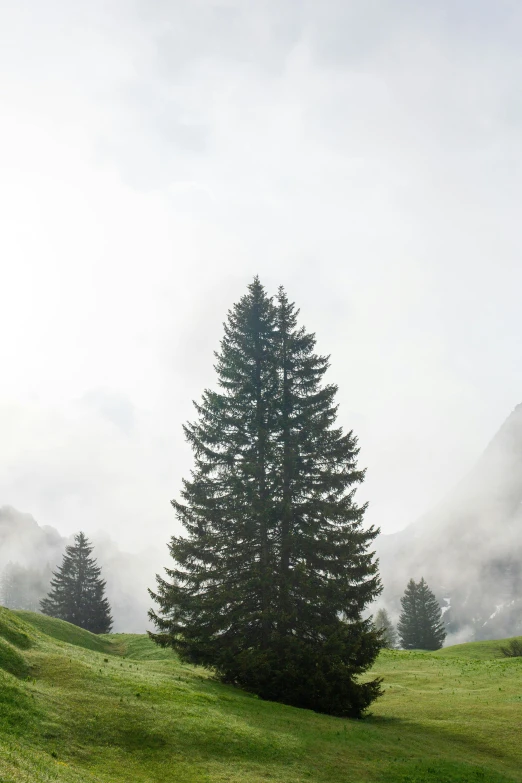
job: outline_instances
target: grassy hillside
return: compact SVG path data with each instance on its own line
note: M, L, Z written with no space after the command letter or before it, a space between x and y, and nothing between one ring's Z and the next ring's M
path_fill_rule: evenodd
M62 642L98 652L110 652L112 648L111 642L102 636L93 634L67 622L46 616L42 614L26 611L17 611L12 613L23 621L44 634L50 636L54 639Z
M172 653L158 649L145 637L133 635L95 637L68 624L24 612L14 613L0 608L0 779L4 783L54 782L59 783L175 783L259 783L263 782L374 783L503 783L522 780L522 751L519 726L522 713L522 659L504 659L489 642L430 653L385 651L381 655L374 670L385 678L385 696L374 706L373 715L362 721L347 721L266 702L214 682L206 672L179 663Z
M438 656L449 657L457 657L483 660L495 658L503 658L503 654L500 648L506 646L510 639L493 640L478 642L473 642L451 646L442 649L436 653Z

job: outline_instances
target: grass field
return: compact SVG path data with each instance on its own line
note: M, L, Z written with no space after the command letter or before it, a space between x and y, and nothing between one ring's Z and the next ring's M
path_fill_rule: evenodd
M522 780L522 659L501 658L498 641L455 646L435 653L383 651L373 671L384 677L385 696L374 705L372 715L361 721L341 720L264 701L213 681L209 673L181 664L171 652L158 649L145 636L127 635L97 637L68 624L34 614L0 609L0 782L5 783L117 783L275 782L360 783L503 783Z

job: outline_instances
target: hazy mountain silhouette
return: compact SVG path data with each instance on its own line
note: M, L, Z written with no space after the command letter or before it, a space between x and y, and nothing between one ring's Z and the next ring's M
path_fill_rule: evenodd
M399 533L379 536L377 547L385 591L383 597L391 611L398 615L400 598L408 579L424 577L442 601L451 641L469 638L483 639L522 634L522 404L516 407L487 447L473 469L436 508Z

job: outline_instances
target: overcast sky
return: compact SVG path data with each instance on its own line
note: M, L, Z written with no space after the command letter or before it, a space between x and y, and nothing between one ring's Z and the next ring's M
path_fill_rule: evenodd
M191 400L215 380L212 364L226 313L257 272L271 293L283 283L322 352L331 354L330 380L339 383L340 422L358 434L368 478L358 497L371 501L367 519L389 533L411 523L467 471L508 414L522 399L522 238L521 234L522 180L522 4L505 0L441 0L435 3L402 0L184 0L0 0L0 505L10 504L63 532L104 530L129 549L164 543L177 527L170 503L192 463L180 424L192 415Z

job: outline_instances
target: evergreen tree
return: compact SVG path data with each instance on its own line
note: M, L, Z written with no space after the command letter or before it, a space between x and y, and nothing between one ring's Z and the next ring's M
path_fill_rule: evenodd
M112 627L112 620L109 602L105 596L105 582L101 577L101 569L97 565L95 559L90 556L94 548L82 532L81 532L74 536L75 545L67 545L61 566L53 574L51 589L47 597L41 601L41 609L43 613L69 622L95 633L109 633Z
M387 613L386 609L382 608L377 611L374 620L374 624L377 630L381 632L382 638L382 643L385 648L395 648L397 645L397 632Z
M419 649L434 650L442 647L446 634L439 603L423 578L417 583L411 578L408 584L404 595L401 599L402 611L398 625L398 630L402 647L406 649Z
M359 684L354 677L370 668L380 648L379 634L361 616L362 609L380 592L376 561L367 548L379 531L361 527L365 508L354 503L355 486L363 480L364 472L356 469L357 439L336 427L335 385L321 385L329 360L314 353L315 337L297 326L297 313L281 288L274 304L256 277L241 301L230 310L216 364L219 391L205 390L201 404L195 404L198 420L184 428L194 452L195 466L190 479L183 482L182 502L172 501L186 534L171 540L170 551L176 565L167 571L168 581L158 577L158 587L152 595L160 609L150 614L160 632L151 636L160 644L174 646L184 660L216 669L225 682L233 682L266 698L339 715L360 715L380 692L379 680Z
M397 628L401 644L404 649L409 649L420 648L420 630L418 614L417 585L413 579L409 579L404 595L401 599L402 612L400 616Z

